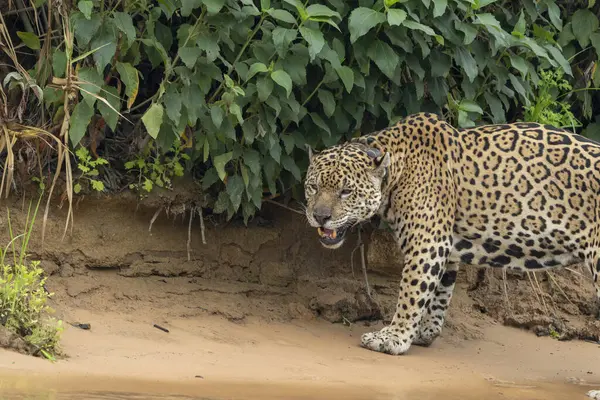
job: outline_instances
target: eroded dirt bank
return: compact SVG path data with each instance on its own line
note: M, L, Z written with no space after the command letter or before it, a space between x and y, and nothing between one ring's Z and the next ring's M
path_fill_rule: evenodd
M356 252L353 276L350 260L354 239L336 252L323 250L301 216L271 205L247 228L240 223L217 225L209 218L205 220L207 245L202 245L198 219L193 223L190 261L187 254L188 214L169 219L164 213L154 222L151 235L147 230L156 208L137 207L128 197L84 201L76 209L73 236L61 242L65 210L52 209L44 249L40 245L40 230L36 231L30 250L32 259L40 259L49 277L47 288L56 294L51 303L64 321L92 323L88 332L67 325L62 345L68 358L55 364L1 350L0 368L13 374L41 374L35 381L44 382L43 376L61 375L66 380L76 374L112 376L182 382L204 386L204 394L217 381L244 381L276 383L319 383L333 389L351 386L355 395L378 393L385 397L402 387L404 394L424 389L448 393L457 386L457 398L466 398L460 386L474 386L468 393L485 393L503 398L552 398L564 390L581 395L589 388L580 386L557 389L507 387L501 382L592 382L600 380L599 345L583 341L557 341L574 337L597 341L600 325L592 316L594 309L592 285L586 272L578 269L533 277L509 275L505 281L490 271L484 276L472 269L462 270L443 337L430 349L414 347L406 357L390 357L358 348L360 333L380 328L395 304L402 259L384 232L368 233L367 254L369 281L374 291L373 301L367 295ZM25 218L17 201L11 207L12 228L18 230ZM0 239L6 244L6 210L0 210ZM154 323L169 329L169 334L152 327ZM531 331L513 329L502 325L518 326ZM536 296L531 285L542 290Z

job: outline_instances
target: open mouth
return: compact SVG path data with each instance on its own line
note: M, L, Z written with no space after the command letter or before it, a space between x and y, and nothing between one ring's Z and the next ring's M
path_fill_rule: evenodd
M346 233L346 228L341 228L336 230L334 229L330 229L319 227L317 230L320 237L320 241L325 245L329 245L329 246L338 244L343 241Z

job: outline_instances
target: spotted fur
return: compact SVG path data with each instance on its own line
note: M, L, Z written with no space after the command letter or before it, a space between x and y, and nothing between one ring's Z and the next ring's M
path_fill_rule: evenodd
M403 354L414 344L428 346L440 334L451 299L459 263L524 271L539 271L583 262L589 267L600 299L600 203L600 144L551 126L532 123L519 123L483 126L459 131L433 114L421 113L406 118L394 126L312 154L305 182L308 221L313 226L336 230L341 233L336 243L323 243L327 248L341 247L346 229L377 214L388 222L405 257L405 264L397 307L390 325L380 331L362 335L362 345L370 349L391 354Z

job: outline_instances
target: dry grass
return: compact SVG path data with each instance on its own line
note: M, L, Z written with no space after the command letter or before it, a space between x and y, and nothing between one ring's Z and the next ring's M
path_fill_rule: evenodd
M64 47L67 59L65 78L51 77L47 71L51 71L49 52L52 36L40 32L39 15L35 14L35 21L24 21L26 26L36 26L38 36L44 37L43 47L37 51L37 77L31 77L25 68L21 65L4 19L0 13L0 50L11 60L13 70L9 74L8 80L16 81L21 90L21 99L18 105L9 105L4 87L0 84L0 153L7 152L0 187L0 196L8 197L11 188L14 184L13 176L15 163L15 145L20 141L43 141L57 156L57 164L49 190L42 222L42 244L43 246L51 200L59 178L64 171L65 188L63 192L68 204L67 213L63 235L63 239L74 224L73 209L73 171L69 146L69 133L71 122L71 112L81 92L91 95L119 114L123 119L128 120L105 99L82 88L83 84L94 85L78 77L77 72L81 63L98 49L73 57L74 37L68 14L62 3L58 4L54 12L59 15L52 15L53 6L49 0L43 25L51 32L61 31L63 35L59 39ZM64 112L58 125L52 126L51 118L45 117L42 102L43 92L36 80L42 82L51 81L47 86L63 91L62 107ZM34 105L28 100L31 92L38 99L38 104ZM58 29L52 30L52 21L62 26ZM23 115L29 118L29 124L23 124ZM41 128L51 126L48 130Z

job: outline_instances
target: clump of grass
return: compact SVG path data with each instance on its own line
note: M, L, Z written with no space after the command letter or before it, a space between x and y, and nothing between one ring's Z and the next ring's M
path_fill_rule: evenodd
M45 287L46 278L43 269L39 267L39 261L27 261L27 248L40 202L39 200L31 217L31 204L30 204L25 225L25 232L14 237L9 212L8 213L8 226L11 240L4 249L0 249L0 324L13 333L21 337L32 349L32 354L41 355L51 360L58 354L60 336L62 332L62 321L53 318L48 315L54 312L48 305L48 301L53 294L48 292ZM20 246L16 245L20 240Z

